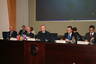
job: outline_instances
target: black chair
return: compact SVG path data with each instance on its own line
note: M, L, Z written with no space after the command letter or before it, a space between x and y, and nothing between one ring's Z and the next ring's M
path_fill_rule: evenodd
M51 41L54 42L56 40L58 40L58 34L56 33L50 33L51 35Z
M9 32L2 32L3 39L5 40L9 40Z

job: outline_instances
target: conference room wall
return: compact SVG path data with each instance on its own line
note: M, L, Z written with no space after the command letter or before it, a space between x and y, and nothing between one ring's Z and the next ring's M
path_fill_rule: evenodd
M20 30L22 25L27 25L28 27L29 23L29 13L28 0L16 0L16 27L18 32Z
M39 30L39 26L43 24L45 24L47 27L48 31L57 33L61 35L63 35L66 31L66 27L69 25L73 26L78 28L78 30L80 33L80 34L84 35L87 31L88 33L88 27L91 25L95 25L96 27L96 20L84 20L80 21L82 20L78 20L74 21L76 20L64 21L36 21L36 0L29 0L29 25L34 27L34 29L37 33ZM59 1L60 0L58 0L58 1Z
M7 0L0 0L0 38L2 38L2 32L4 31L8 31L9 29L9 20L8 13Z

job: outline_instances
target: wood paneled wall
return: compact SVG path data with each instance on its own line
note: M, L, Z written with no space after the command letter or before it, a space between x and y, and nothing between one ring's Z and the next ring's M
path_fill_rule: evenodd
M7 0L8 5L8 9L9 21L9 25L14 27L15 30L16 28L16 0Z

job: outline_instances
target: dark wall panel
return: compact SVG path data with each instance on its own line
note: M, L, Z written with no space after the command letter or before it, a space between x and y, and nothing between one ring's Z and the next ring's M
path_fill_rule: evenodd
M36 0L36 20L42 21L49 20L47 21L54 20L96 20L96 0Z

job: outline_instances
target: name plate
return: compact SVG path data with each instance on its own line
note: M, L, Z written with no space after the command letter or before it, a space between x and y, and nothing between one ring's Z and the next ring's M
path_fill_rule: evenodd
M89 43L90 42L82 41L77 41L77 44L83 44L88 45Z
M55 40L56 43L66 43L66 41L64 40Z

